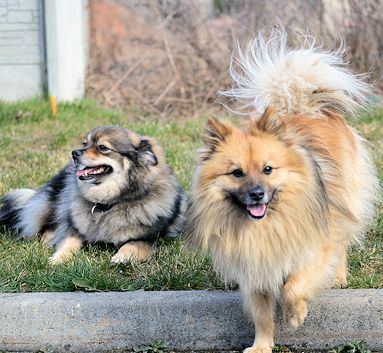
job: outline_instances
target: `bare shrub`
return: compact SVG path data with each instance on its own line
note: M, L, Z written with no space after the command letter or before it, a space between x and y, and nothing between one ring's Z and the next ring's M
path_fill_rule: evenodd
M91 1L91 16L97 15L91 19L91 43L90 62L87 86L87 92L103 103L122 108L132 104L137 105L145 111L161 115L175 110L179 113L189 114L206 109L213 101L217 91L221 88L226 77L227 67L229 60L229 32L221 31L220 35L208 20L194 2L178 1L159 2L143 1L133 7L130 2ZM98 13L109 12L113 17L113 23L109 22L110 18L99 18ZM114 10L118 7L123 10L116 14Z
M347 58L356 72L371 72L371 78L382 89L382 74L383 2L379 0L342 0L335 2L328 0L316 0L310 1L298 0L286 2L275 0L141 0L91 0L90 5L91 40L90 61L87 83L87 93L97 99L100 103L124 109L134 106L151 115L162 115L172 113L189 116L213 107L219 107L216 97L217 92L228 84L228 67L233 44L237 38L243 44L260 30L267 30L279 23L296 32L310 32L327 48L337 48L341 42L341 36L345 41Z

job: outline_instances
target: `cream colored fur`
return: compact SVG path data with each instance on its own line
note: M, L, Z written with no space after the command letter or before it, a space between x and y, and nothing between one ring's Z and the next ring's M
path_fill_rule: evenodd
M210 118L203 135L204 146L200 150L198 164L194 177L187 232L190 245L211 253L215 269L227 280L234 280L239 284L248 310L256 326L256 338L253 346L246 349L245 353L270 353L273 345L275 302L281 300L285 320L293 327L301 325L306 317L310 300L323 288L337 283L342 286L347 285L347 249L352 242L361 241L364 233L374 217L375 203L379 194L376 172L365 142L344 120L345 115L356 115L358 107L366 100L371 87L344 67L339 53L329 53L314 47L313 42L305 49L287 49L286 35L283 31L273 32L269 42L259 35L243 53L239 51L239 69L231 68L231 75L236 86L224 94L238 99L253 116L264 112L262 117L255 117L240 127ZM263 184L265 190L278 190L273 204L269 205L265 219L254 221L231 198L231 192L246 185L254 185ZM239 167L244 173L243 182L233 177L232 170ZM271 175L264 176L262 166L270 164L276 167Z
M343 49L336 52L329 52L315 46L315 40L307 35L301 48L287 48L287 33L283 30L274 30L267 41L261 33L250 43L244 52L239 48L237 57L233 57L230 69L230 74L234 83L234 88L221 93L237 100L242 107L261 114L269 106L273 106L280 114L303 114L315 117L323 117L329 112L353 116L357 113L357 109L367 100L372 88L362 80L363 76L353 75L343 60Z

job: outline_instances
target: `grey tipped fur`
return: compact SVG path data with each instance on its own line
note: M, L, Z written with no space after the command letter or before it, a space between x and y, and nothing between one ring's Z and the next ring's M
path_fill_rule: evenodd
M60 246L68 237L78 238L80 242L105 242L121 246L130 242L143 242L152 246L158 237L166 235L177 236L183 231L186 198L175 176L165 160L162 150L154 139L140 136L126 129L107 126L102 126L94 129L88 134L86 146L77 153L82 155L76 158L38 190L18 189L4 196L3 205L0 211L0 224L14 230L22 237L30 237L46 231L53 232L53 236L49 239L51 244ZM96 169L100 165L107 168L108 173L89 175L83 180L76 174L88 168ZM108 145L107 152L99 151L100 144Z

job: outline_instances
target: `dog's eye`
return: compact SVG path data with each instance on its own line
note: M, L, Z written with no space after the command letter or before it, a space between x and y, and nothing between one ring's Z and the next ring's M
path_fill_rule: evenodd
M109 148L107 146L103 145L98 145L97 147L100 152L105 152L109 150Z
M274 169L270 166L267 166L263 169L263 173L267 175L271 174L273 170Z
M87 141L83 141L85 142L82 142L83 147L85 147L87 145Z
M243 171L241 169L237 169L235 170L231 173L234 177L239 178L243 177L244 175Z

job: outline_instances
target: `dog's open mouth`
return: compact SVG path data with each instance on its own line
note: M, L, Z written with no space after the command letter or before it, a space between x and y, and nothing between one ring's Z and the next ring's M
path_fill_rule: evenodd
M98 166L87 167L87 166L80 168L76 171L76 176L81 180L89 180L96 177L105 175L111 173L113 170L111 166L105 165L100 165Z
M268 203L262 202L257 202L253 204L248 204L241 202L239 198L234 194L230 194L230 197L233 203L242 210L247 213L248 217L254 220L259 220L263 219L266 215L268 206Z
M267 208L267 204L263 203L256 203L258 204L250 205L246 205L246 209L248 213L249 216L253 219L263 219L266 214Z

